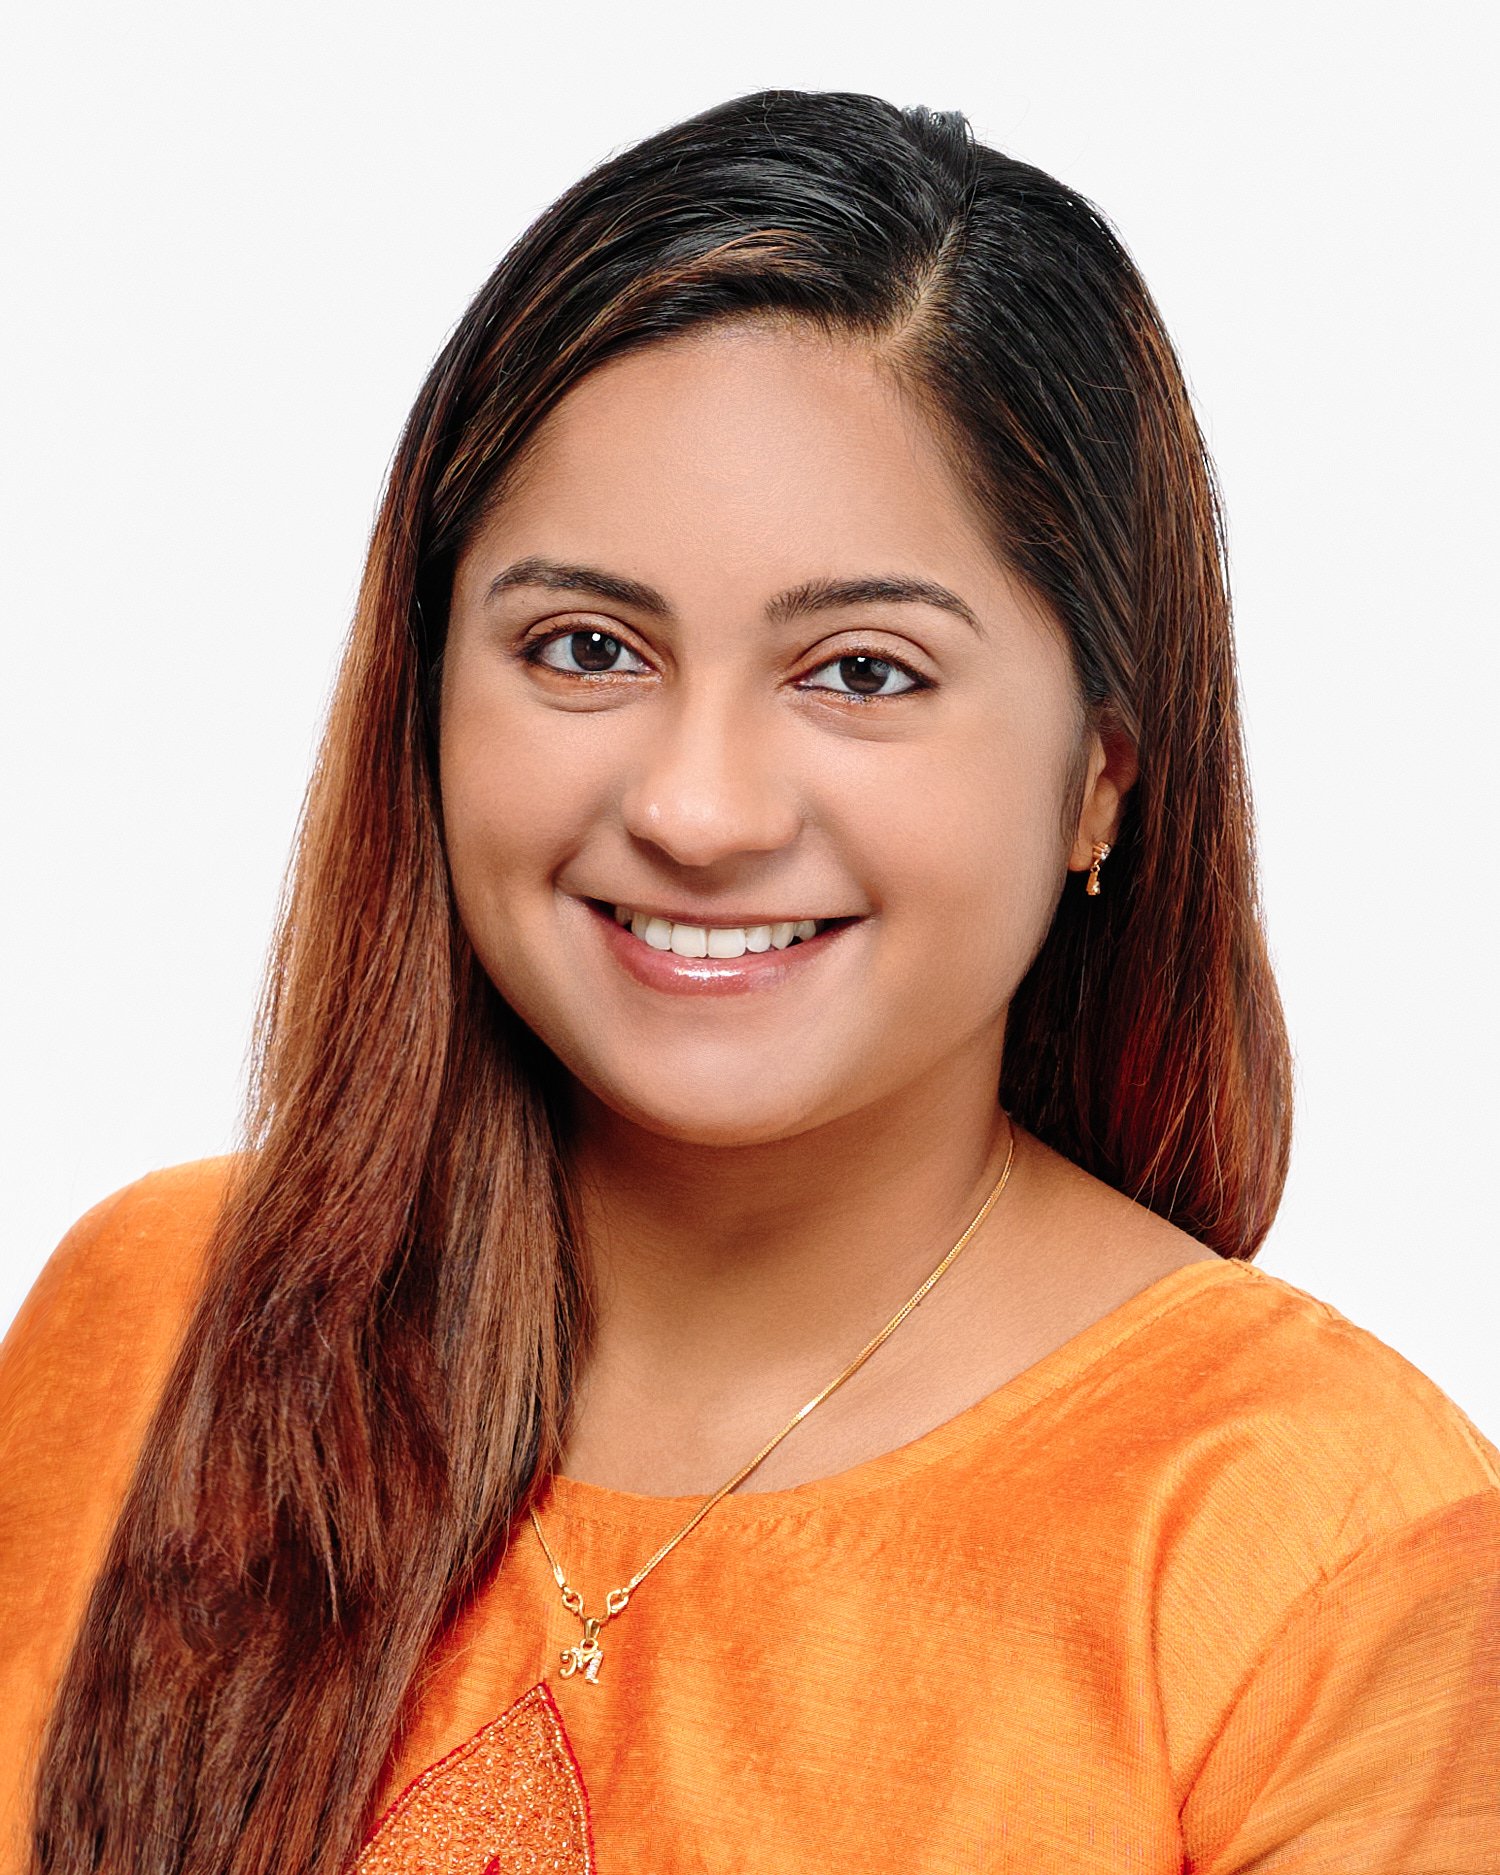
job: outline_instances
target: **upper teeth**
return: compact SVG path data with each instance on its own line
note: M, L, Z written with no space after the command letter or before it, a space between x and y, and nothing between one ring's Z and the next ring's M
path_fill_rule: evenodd
M653 948L687 957L737 958L745 953L785 948L795 940L811 939L819 929L818 921L810 919L745 927L710 927L676 922L623 906L614 907L614 918Z

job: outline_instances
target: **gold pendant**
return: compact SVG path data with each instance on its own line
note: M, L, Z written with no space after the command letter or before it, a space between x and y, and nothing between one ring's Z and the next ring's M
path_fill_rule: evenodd
M602 1660L602 1650L596 1638L603 1621L595 1617L584 1617L584 1632L582 1640L561 1652L561 1677L566 1679L581 1671L589 1683L596 1684Z

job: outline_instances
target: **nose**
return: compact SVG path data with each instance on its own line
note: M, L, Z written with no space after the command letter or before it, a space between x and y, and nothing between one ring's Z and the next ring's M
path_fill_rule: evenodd
M621 797L622 818L629 833L656 846L680 866L705 867L740 853L772 851L791 843L800 828L802 815L794 782L778 739L725 684L711 692L684 685L644 729L637 763Z

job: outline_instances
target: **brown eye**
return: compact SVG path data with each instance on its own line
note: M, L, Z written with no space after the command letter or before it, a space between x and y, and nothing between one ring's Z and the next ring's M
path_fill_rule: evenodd
M587 628L559 634L533 643L525 653L528 660L569 675L619 675L615 662L621 653L636 657L621 640L597 629ZM542 654L552 650L560 651L573 659L574 663L560 662ZM648 668L638 659L641 669Z
M809 687L832 690L836 694L850 695L870 700L876 700L908 694L916 690L930 687L927 681L896 661L869 654L847 654L818 669L837 671L841 681L838 685L809 682ZM884 688L887 681L892 675L908 680L897 689Z

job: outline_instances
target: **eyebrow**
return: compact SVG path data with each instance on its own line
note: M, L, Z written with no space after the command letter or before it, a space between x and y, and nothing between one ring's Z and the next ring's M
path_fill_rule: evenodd
M901 575L873 575L853 577L809 579L776 595L765 608L768 621L778 625L802 614L874 603L920 603L950 612L982 635L983 628L971 607L952 590L926 579ZM594 567L529 556L514 563L493 578L486 590L486 603L508 589L526 586L581 593L637 608L656 617L670 619L674 611L662 594L648 584Z

